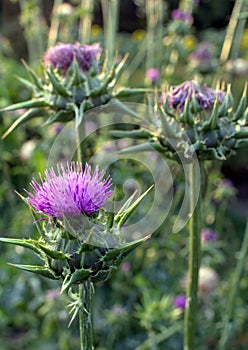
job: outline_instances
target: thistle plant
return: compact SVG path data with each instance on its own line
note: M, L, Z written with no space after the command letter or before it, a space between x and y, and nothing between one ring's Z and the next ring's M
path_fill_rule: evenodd
M118 267L126 256L149 237L128 242L123 226L149 190L133 202L133 197L129 198L120 210L116 213L111 210L104 209L108 199L113 195L112 180L97 168L93 171L87 163L84 168L81 163L70 162L65 165L59 163L56 170L52 168L45 170L45 177L40 176L40 180L33 179L30 184L32 190L25 190L27 197L21 196L31 209L38 231L38 236L34 238L23 239L17 238L0 238L0 241L24 247L32 251L38 256L42 263L37 265L12 264L17 268L37 274L55 280L61 280L61 292L67 292L71 300L69 305L72 316L70 323L79 315L80 341L82 350L94 350L93 342L92 301L93 283L107 280Z
M104 59L104 54L102 49L98 43L94 43L90 45L86 45L66 43L61 43L49 48L45 53L43 59L43 75L40 77L29 67L24 63L30 79L19 78L26 88L31 89L32 96L30 100L14 104L4 108L4 111L11 111L24 109L24 113L19 116L12 124L2 137L4 138L18 126L34 118L41 117L46 125L55 122L67 122L75 119L77 128L82 122L84 113L90 109L107 103L112 100L131 95L143 93L146 89L129 89L123 88L116 91L114 89L127 57L121 59L116 59L112 66L109 66L107 55Z
M184 325L184 350L195 349L195 342L197 319L198 279L201 257L202 209L202 201L204 197L206 179L204 161L218 160L222 161L235 154L237 149L248 145L247 109L247 90L246 85L236 109L234 105L230 87L215 90L206 86L202 86L195 81L187 81L169 88L162 94L153 108L149 111L145 117L148 121L148 126L132 131L113 131L112 136L117 137L129 137L141 141L139 144L125 149L124 153L147 151L153 148L169 159L189 164L189 217L189 252L185 318ZM201 188L196 202L195 191L198 179L193 164L195 154L199 160L201 183ZM155 104L152 99L149 104Z

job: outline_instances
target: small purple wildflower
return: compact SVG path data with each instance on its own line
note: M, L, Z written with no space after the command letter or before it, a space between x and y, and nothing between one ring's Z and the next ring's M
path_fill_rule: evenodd
M204 228L201 232L201 238L202 242L216 241L218 237L217 233L212 230L208 228Z
M74 44L68 43L61 43L57 45L51 47L45 52L44 59L44 63L46 67L50 65L54 68L57 68L61 70L64 75L72 63L74 58L76 59L81 70L84 71L88 71L92 67L94 60L96 60L98 55L101 51L99 43L95 43L91 45L81 45L78 43Z
M229 179L226 178L222 180L222 185L227 188L233 189L234 187L233 182Z
M172 19L186 22L191 22L193 21L193 17L192 17L191 13L184 11L183 11L178 8L176 9L174 9L171 14Z
M146 77L151 83L155 83L159 80L160 76L160 73L158 69L154 68L149 68L151 69L148 69L146 73Z
M201 86L195 81L187 81L172 88L172 89L168 94L169 103L173 108L178 109L182 111L184 108L187 97L191 102L194 96L199 105L202 109L208 109L212 107L217 97L219 102L223 103L226 94L222 91L217 91L205 86Z
M37 180L33 179L30 184L33 189L34 193L29 192L25 190L29 196L27 200L36 210L41 212L51 218L58 218L62 220L63 216L70 217L76 217L83 213L90 215L98 211L101 207L105 205L107 200L111 195L113 191L110 188L112 184L111 179L109 176L104 180L104 171L99 171L97 167L91 175L91 166L86 164L84 170L81 163L70 162L65 168L62 163L57 165L57 175L52 167L45 171L45 180L40 176L41 183L37 182Z
M173 303L175 307L180 309L183 310L186 308L186 297L183 295L179 295L175 297L173 301Z
M190 55L190 60L195 60L200 62L204 61L209 61L212 59L212 55L210 47L210 43L206 42L201 42L198 46L196 50Z
M122 263L121 267L122 271L127 272L129 272L131 268L131 266L130 262L126 261Z

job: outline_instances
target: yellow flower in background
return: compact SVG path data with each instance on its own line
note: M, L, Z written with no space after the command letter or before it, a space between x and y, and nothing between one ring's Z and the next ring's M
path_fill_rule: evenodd
M99 25L95 24L93 24L91 28L91 36L94 37L98 36L102 33L102 29Z
M132 34L131 37L133 41L142 41L144 38L146 33L145 30L139 29L135 30Z
M195 36L191 35L187 35L183 38L183 42L185 46L188 50L191 50L195 48L197 44L197 40L196 40Z
M242 39L241 40L241 44L240 44L242 49L248 48L248 28L246 28L243 33Z

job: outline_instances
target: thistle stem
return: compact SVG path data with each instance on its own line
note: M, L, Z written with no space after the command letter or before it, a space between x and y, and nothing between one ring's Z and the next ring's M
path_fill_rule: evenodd
M80 350L94 350L93 341L93 328L92 305L92 298L93 288L90 281L86 280L84 283L79 285L79 296L82 303L82 307L79 311L79 319L80 339Z
M244 268L248 252L248 219L247 222L243 240L242 245L240 251L238 255L238 262L235 270L232 276L232 280L230 292L228 297L228 301L223 320L222 332L218 346L218 350L225 350L227 346L227 342L231 331L231 324L233 316L235 304L235 300L239 286L239 282Z
M189 167L190 195L190 211L192 215L189 222L189 249L188 268L187 289L186 298L187 298L184 322L184 350L195 350L195 339L196 329L198 301L198 278L200 265L201 251L201 240L200 236L201 228L201 203L202 199L200 194L196 205L194 209L195 201L194 188L195 176L194 167L192 163Z

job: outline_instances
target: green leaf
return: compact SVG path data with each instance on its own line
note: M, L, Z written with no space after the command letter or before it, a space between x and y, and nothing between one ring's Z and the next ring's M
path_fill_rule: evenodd
M62 121L60 122L65 122L73 120L75 117L74 112L70 110L59 110L58 112L53 114L46 120L45 125L49 125L55 122Z
M10 263L9 265L13 266L19 269L37 274L51 279L55 280L60 278L60 276L57 276L52 270L45 266L27 265L18 264L14 264Z
M141 244L151 237L151 235L149 235L145 237L135 241L124 244L114 248L108 250L102 258L101 260L104 262L107 262L112 261L116 259L121 256L123 258L133 250Z
M2 139L6 138L8 135L20 125L33 118L43 116L46 114L45 110L41 108L33 108L29 110L28 110L16 119L6 132L2 135Z
M24 239L6 238L0 238L1 243L2 242L16 245L21 246L28 249L32 250L39 255L44 257L41 250L36 246L35 241L34 241L31 239Z
M19 103L13 104L2 109L0 110L3 111L11 111L19 109L28 108L43 107L47 107L50 105L46 102L45 102L44 98L39 98L41 99L33 99L26 101L24 101Z
M147 93L150 92L152 92L153 91L148 89L142 88L124 88L126 89L122 88L124 89L120 89L112 94L114 98L118 98L125 97L134 96Z
M34 83L38 89L39 90L43 90L43 86L42 84L34 72L27 64L23 59L22 62L26 69L29 75L34 82Z
M43 244L42 244L38 242L37 243L38 247L47 255L54 259L63 260L67 259L70 256L68 256L61 251L59 251L53 250L49 248Z
M113 130L109 132L110 135L117 138L123 138L142 139L146 139L155 135L151 132L145 129L140 129L138 130L132 130L128 131L120 130Z
M118 225L119 228L122 227L131 215L133 212L141 202L154 186L152 185L149 189L142 194L129 208L120 213L117 213L115 216L114 220Z

